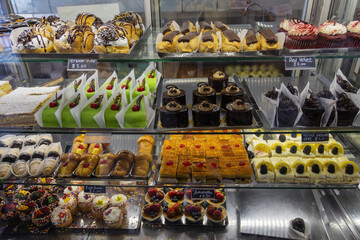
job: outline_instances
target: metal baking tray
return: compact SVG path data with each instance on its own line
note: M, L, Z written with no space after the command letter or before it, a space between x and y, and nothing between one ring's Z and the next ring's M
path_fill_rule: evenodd
M250 103L253 107L253 125L231 126L225 125L225 111L220 110L220 125L212 127L195 127L193 124L191 106L192 108L192 94L193 90L197 89L197 84L200 82L208 82L207 78L197 78L175 79L164 79L162 84L161 91L158 95L157 100L157 106L158 106L156 114L155 123L154 129L158 131L169 131L204 130L211 129L215 130L224 129L254 128L259 128L263 125L260 119L255 110L256 108L251 100L251 94L247 92L237 78L234 74L234 77L229 77L229 82L234 82L240 87L244 89L246 95L245 100ZM186 92L186 101L188 109L189 122L189 126L186 128L164 128L161 126L160 117L159 118L160 113L159 109L162 104L162 92L167 91L166 85L173 84ZM218 93L216 97L217 101L218 106L221 101L221 95Z

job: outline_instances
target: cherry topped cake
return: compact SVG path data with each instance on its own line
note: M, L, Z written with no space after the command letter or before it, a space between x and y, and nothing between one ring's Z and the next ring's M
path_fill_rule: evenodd
M202 82L198 83L198 87L197 89L193 91L193 105L194 105L204 100L206 100L214 104L216 104L216 93L215 89L211 87L208 83Z
M171 101L176 101L180 104L182 105L186 105L186 102L185 91L172 84L170 84L166 86L166 89L169 91L163 92L162 97L162 105L165 105Z

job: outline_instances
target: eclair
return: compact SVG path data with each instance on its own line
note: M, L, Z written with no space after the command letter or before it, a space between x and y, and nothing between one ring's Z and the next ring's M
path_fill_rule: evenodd
M157 47L159 52L168 53L175 53L178 40L180 36L180 32L178 31L172 31L164 36L160 42L159 42Z
M178 52L183 53L187 53L194 52L197 48L198 44L199 34L196 32L189 32L189 33L183 36L178 39L177 50Z
M217 36L211 31L208 31L203 33L201 41L199 47L199 52L218 52L219 50L219 41Z

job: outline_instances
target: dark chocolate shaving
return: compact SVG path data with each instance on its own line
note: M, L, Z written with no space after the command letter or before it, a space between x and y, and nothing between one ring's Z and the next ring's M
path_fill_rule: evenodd
M198 36L198 33L194 32L191 32L183 36L178 39L178 42L188 42L197 36Z
M187 20L182 24L181 30L180 30L182 34L186 34L186 33L190 32L190 22L191 21Z
M264 28L266 29L262 29L259 31L261 35L265 38L267 43L277 43L278 41L278 39L274 32L269 28Z
M167 33L172 31L171 28L172 21L170 21L166 23L162 30L162 34L165 35Z
M179 33L179 31L173 31L169 33L162 38L162 41L166 41L172 43L176 35L177 36Z
M240 42L240 38L231 30L228 29L228 30L223 31L224 36L231 42Z
M258 42L258 39L257 39L255 31L251 29L249 29L246 34L245 39L246 37L246 44L248 45L253 44Z
M204 21L203 21L199 22L199 24L201 29L212 30L212 28L210 24Z
M210 31L205 32L202 36L202 41L205 42L211 41L212 43L214 40L214 39L212 35L212 32Z
M215 27L222 31L225 31L229 29L229 28L220 21L215 21L213 22L215 26Z

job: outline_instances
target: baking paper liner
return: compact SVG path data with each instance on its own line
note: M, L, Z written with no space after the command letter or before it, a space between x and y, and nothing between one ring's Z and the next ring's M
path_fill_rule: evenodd
M115 77L115 79L112 90L112 95L115 90L116 85L117 87L118 81L118 77L115 71L114 71L103 84L99 89L101 91L104 87L106 90L106 87L113 78Z
M43 167L44 163L45 162L41 159L37 158L30 160L26 162L26 169L28 174L32 177L36 177L40 176L40 175L42 172ZM36 160L36 159L41 160L41 162L35 174L31 174L30 171L30 162Z

